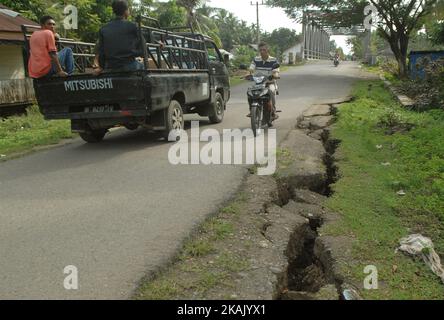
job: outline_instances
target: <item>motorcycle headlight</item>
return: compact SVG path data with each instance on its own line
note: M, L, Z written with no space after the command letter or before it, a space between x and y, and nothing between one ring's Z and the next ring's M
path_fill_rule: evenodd
M254 80L256 84L260 84L264 82L265 78L265 76L255 76L257 77L253 77L253 81Z
M262 91L260 90L252 90L248 92L249 96L253 97L257 97L260 96Z

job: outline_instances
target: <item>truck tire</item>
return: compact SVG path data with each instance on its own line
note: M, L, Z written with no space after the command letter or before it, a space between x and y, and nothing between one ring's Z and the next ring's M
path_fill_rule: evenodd
M138 129L139 127L139 125L137 124L127 124L123 126L125 127L125 128L130 131L134 131Z
M89 143L98 143L102 141L105 136L107 132L107 130L105 129L101 129L99 130L88 130L84 132L79 133L80 137L86 142Z
M168 141L169 135L172 130L178 130L179 135L184 129L184 115L183 110L180 103L176 100L172 100L170 103L167 113L166 122L166 129L163 133L163 137ZM176 141L180 141L180 136L176 137Z
M209 108L209 118L210 122L214 124L220 123L224 120L225 104L224 99L220 93L216 93L215 100L215 102L210 104Z

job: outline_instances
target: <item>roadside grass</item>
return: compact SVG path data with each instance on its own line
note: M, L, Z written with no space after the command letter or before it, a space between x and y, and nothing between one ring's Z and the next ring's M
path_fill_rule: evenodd
M245 82L246 82L246 80L239 76L231 76L230 79L230 86L233 87L241 84Z
M324 228L322 234L339 235L347 235L354 239L353 255L356 263L349 271L362 289L365 276L363 269L369 264L378 267L380 285L379 290L362 290L365 299L444 299L443 284L419 258L413 258L395 252L401 238L415 233L419 233L431 238L439 255L444 255L444 111L437 110L421 113L405 110L398 105L380 81L364 81L357 84L354 90L355 101L340 106L337 122L333 131L333 137L342 141L337 153L340 179L333 187L334 194L328 201L328 207L341 214L343 218L335 224ZM406 196L398 195L401 190L405 192Z
M384 76L384 78L390 82L394 85L400 85L402 82L403 81L399 79L398 76L388 71L384 70L379 66L371 66L363 64L363 69L371 73Z
M290 149L286 148L280 148L280 147L276 149L277 167L281 169L285 169L289 167L295 160L295 158ZM279 174L277 171L273 174L273 178L278 179L280 178Z
M306 64L306 61L302 60L304 61L300 61L295 63L291 65L286 64L281 66L280 69L281 72L285 72L295 67L297 67L302 66Z
M74 136L71 132L70 121L46 121L39 111L37 106L32 106L27 109L27 114L20 116L12 116L4 119L0 117L0 154L4 158L12 154L30 150L35 147L40 146L54 144L58 143L60 140L70 138Z
M378 74L380 71L380 67L378 66L372 66L364 64L361 64L361 65L367 72L374 73Z
M217 215L208 219L200 225L197 231L183 246L176 260L167 268L161 271L152 278L144 280L133 298L140 300L168 300L191 299L204 299L209 291L219 288L229 289L234 287L233 275L249 268L249 262L233 250L228 247L229 238L240 227L237 223L242 207L247 199L245 193L240 193L233 202L221 209ZM224 299L230 299L229 293Z

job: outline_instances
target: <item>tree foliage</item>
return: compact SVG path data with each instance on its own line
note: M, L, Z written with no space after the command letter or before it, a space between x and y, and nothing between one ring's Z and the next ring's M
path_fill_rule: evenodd
M273 53L280 58L285 50L286 50L300 41L301 41L301 35L298 35L296 31L286 28L279 28L270 33L266 33L261 37L271 48Z
M377 26L379 35L386 40L394 54L398 63L399 75L404 78L407 74L407 56L409 43L410 39L414 33L423 27L425 20L442 0L369 0L370 4L377 8L378 18ZM318 9L320 13L311 16L311 19L321 25L336 27L340 26L345 27L351 27L354 25L362 25L364 18L364 12L363 8L369 3L366 0L341 1L335 0L269 0L270 4L276 6L283 7L290 16L297 18L297 12L301 10L307 10Z
M139 14L143 14L158 19L162 27L175 27L191 25L195 31L206 34L215 40L218 45L226 50L234 52L238 57L236 64L248 64L257 53L248 46L256 42L256 26L241 20L234 14L224 9L210 7L205 0L174 0L163 2L152 0L129 0L132 18ZM63 30L65 0L1 0L3 4L37 22L40 17L46 14L53 16L57 23L57 30L62 36L77 39L88 42L96 42L97 34L101 26L111 20L113 16L111 5L113 0L70 0L69 3L78 7L79 19L79 30ZM262 33L262 39L269 43L273 54L278 56L289 47L297 42L301 37L293 30L282 28L269 33Z
M44 15L49 15L53 16L57 24L57 29L60 34L65 37L71 37L76 39L80 39L84 41L94 41L97 37L97 33L101 25L109 20L112 16L112 11L111 6L112 0L70 0L69 4L76 6L78 9L78 30L65 30L63 23L65 17L63 11L67 2L63 0L24 0L20 1L12 0L2 0L2 4L20 13L24 16L36 22Z
M426 23L427 32L429 36L431 41L436 45L444 45L444 0L437 1L437 3L432 13Z
M250 26L244 21L239 20L234 14L224 9L215 9L215 13L213 16L217 25L219 30L219 34L224 48L230 51L236 46L254 43L255 35L255 29L253 25Z
M23 0L19 1L15 0L2 0L1 3L15 11L19 12L25 17L34 21L38 21L38 18L44 15L45 12L48 7L48 5L51 6L53 1L43 0Z
M288 15L302 23L303 13L304 10L309 15L311 20L317 22L318 24L339 27L347 27L359 24L362 24L363 18L364 7L368 4L366 0L268 0L267 3L272 6L283 8Z

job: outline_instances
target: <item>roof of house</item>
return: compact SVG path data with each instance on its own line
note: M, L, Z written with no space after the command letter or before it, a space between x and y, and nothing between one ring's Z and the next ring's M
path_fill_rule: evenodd
M3 5L0 4L0 40L15 41L24 41L23 34L22 35L21 25L39 25L33 21L23 17L18 13L11 10Z

